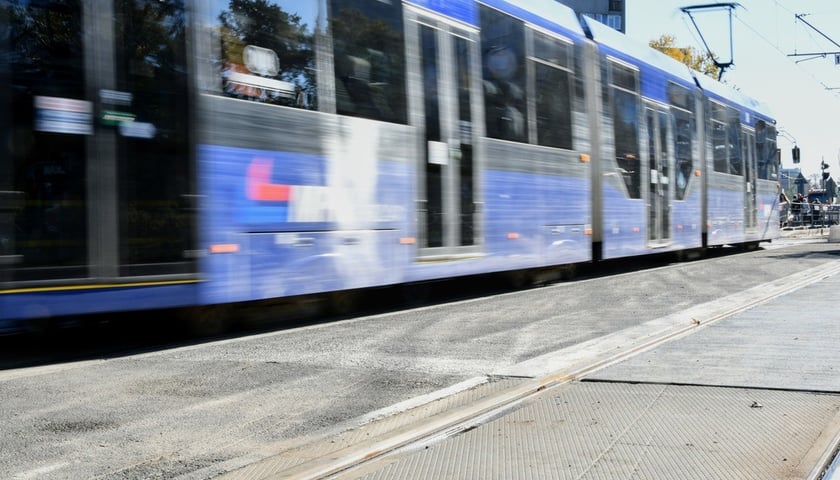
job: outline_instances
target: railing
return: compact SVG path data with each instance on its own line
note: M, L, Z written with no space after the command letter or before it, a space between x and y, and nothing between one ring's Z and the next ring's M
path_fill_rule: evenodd
M803 202L792 202L788 203L781 203L780 214L780 223L782 228L816 228L827 227L840 224L840 205L816 204L811 204Z

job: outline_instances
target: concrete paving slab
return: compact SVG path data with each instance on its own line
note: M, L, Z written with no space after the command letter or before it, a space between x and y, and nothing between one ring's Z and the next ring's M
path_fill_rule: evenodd
M665 344L596 373L590 379L618 381L732 386L840 393L840 310L837 306L837 294L840 290L840 276L834 275L817 283L704 328L678 341Z

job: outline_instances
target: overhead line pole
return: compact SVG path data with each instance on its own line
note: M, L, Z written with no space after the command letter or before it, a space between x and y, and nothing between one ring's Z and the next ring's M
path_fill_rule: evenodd
M828 52L820 52L798 53L796 51L792 54L788 54L787 56L792 57L807 56L812 57L806 59L797 61L797 63L820 57L824 58L828 55L835 55L835 64L840 65L840 51ZM800 21L815 31L830 42L836 47L840 48L840 44L831 38L809 22L804 19L807 14L794 14L796 20ZM838 88L830 88L822 84L826 90L835 90Z
M817 28L804 19L805 14L795 14L795 18L801 21L818 33L837 47L840 48L840 44L839 44Z

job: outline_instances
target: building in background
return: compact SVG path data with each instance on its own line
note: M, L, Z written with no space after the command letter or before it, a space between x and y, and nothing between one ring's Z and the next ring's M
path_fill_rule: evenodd
M782 168L780 174L780 183L785 194L792 200L798 194L806 195L808 192L808 182L802 173L800 168Z
M573 9L580 16L588 16L625 34L625 6L626 0L557 0Z

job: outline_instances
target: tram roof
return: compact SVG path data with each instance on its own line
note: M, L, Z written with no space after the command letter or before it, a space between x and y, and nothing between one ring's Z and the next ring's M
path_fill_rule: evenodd
M554 0L481 0L481 2L519 16L529 23L559 33L573 33L582 38L584 34L576 13L569 7ZM504 8L504 3L513 8ZM524 11L524 15L519 14Z
M656 68L690 85L695 85L694 77L688 66L665 54L635 40L620 32L589 17L583 17L583 22L590 38L600 45L605 46L619 54L619 58L626 60L635 60Z
M730 102L740 106L746 107L766 119L773 119L774 117L768 105L765 103L749 96L727 85L707 76L698 74L697 77L700 87L711 97Z
M431 11L437 12L459 21L475 26L479 26L478 6L482 4L518 18L529 24L557 34L575 37L574 40L584 38L584 33L575 13L572 9L554 0L479 0L475 2L469 2L446 0L407 0L407 3L416 5Z

